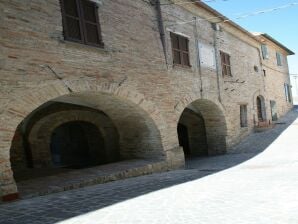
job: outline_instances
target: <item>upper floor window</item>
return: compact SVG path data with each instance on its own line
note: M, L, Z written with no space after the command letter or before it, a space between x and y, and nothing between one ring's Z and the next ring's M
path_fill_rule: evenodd
M262 55L263 59L268 59L269 57L267 45L263 44L261 45Z
M276 53L277 65L280 66L282 66L282 57L281 53L277 52Z
M64 32L64 36L66 40L68 40L90 45L96 46L103 47L103 44L101 34L101 30L98 16L98 12L96 3L86 0L61 0L62 15Z
M230 55L224 52L220 51L221 62L222 70L222 75L225 76L232 76L231 69L230 59Z
M189 53L189 40L185 37L172 33L170 34L171 38L172 47L173 55L173 64L185 66L190 66Z

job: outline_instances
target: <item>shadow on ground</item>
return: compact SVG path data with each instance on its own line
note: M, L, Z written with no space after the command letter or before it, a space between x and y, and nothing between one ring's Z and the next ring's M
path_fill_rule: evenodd
M240 164L252 158L265 150L298 116L298 108L296 107L284 117L279 120L275 127L264 132L252 134L239 144L232 148L232 150L226 155L188 160L186 165L186 169L144 176L117 181L54 194L30 199L7 204L0 205L0 219L2 224L21 223L28 223L32 224L37 223L55 223L104 208L118 203L156 191L184 183L204 177Z

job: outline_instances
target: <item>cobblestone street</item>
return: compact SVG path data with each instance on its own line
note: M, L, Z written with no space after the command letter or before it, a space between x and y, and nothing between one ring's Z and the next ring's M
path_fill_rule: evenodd
M259 133L255 133L233 148L230 153L226 155L199 159L188 161L185 170L180 170L127 179L50 195L0 205L0 224L18 223L43 224L48 223L77 224L81 223L128 224L154 223L163 224L169 223L228 224L252 223L256 224L298 224L298 152L297 148L298 142L297 134L298 130L298 110L295 109L279 121L275 128Z

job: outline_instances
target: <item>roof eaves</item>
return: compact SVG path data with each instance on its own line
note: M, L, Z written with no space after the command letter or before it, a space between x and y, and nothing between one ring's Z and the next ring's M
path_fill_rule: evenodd
M269 35L265 33L252 33L256 36L262 36L274 43L283 49L290 55L294 55L296 54L284 45L282 44L278 41Z

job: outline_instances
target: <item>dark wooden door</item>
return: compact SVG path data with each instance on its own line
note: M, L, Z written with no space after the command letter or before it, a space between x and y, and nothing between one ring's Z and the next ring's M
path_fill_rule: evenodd
M257 109L258 121L263 121L264 119L263 120L262 107L262 101L260 97L257 97Z
M189 139L187 127L184 125L179 123L178 125L177 132L178 130L178 135L179 145L183 147L184 153L186 156L190 156L191 152L190 153L189 143Z

